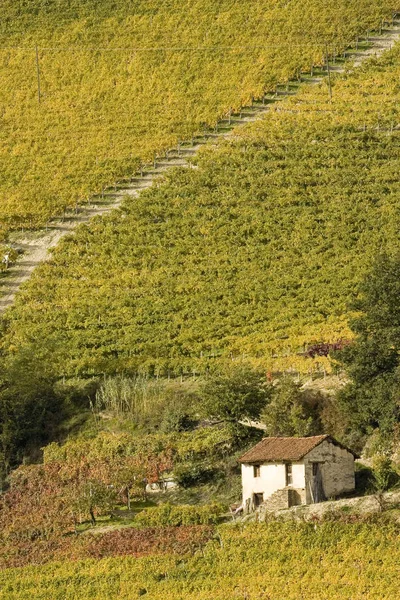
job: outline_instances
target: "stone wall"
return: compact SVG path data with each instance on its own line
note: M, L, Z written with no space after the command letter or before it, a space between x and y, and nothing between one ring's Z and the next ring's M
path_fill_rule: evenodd
M280 510L290 508L290 507L305 504L306 497L304 489L297 489L290 487L285 487L285 488L278 490L268 498L266 500L263 505L262 510L265 512Z
M355 487L354 458L350 452L332 443L327 439L307 454L304 460L305 464L305 481L307 505L314 502L312 490L314 482L313 467L313 463L318 463L321 473L323 490L326 498L332 498L346 492L354 491Z

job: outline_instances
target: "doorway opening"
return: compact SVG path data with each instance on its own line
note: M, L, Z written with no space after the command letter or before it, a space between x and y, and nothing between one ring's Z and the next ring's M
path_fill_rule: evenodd
M253 496L253 503L255 508L259 507L263 502L264 500L263 493L254 493Z

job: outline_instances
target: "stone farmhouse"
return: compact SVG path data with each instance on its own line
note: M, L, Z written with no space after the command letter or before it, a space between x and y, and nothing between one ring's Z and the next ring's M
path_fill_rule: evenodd
M328 435L310 437L277 437L265 438L241 457L243 500L242 505L244 512L251 512L263 503L271 511L298 505L316 503L355 489L354 461L359 456Z

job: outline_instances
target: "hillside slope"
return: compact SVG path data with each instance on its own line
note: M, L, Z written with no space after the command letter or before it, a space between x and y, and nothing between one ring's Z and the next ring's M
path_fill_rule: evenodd
M29 351L48 361L60 376L125 370L155 373L202 371L215 363L215 358L228 360L244 356L264 368L309 368L309 363L298 355L307 344L320 340L331 341L349 337L347 307L376 254L386 250L390 254L397 249L399 217L399 94L400 50L398 46L391 53L334 83L332 104L325 84L307 89L270 112L263 121L244 129L237 138L200 154L197 170L179 170L167 177L167 182L143 193L133 205L127 201L121 212L83 227L55 251L53 259L38 269L5 321L3 349L18 353Z
M112 189L108 189L101 197L92 198L88 205L64 215L62 219L52 219L51 224L39 232L24 233L14 233L10 238L13 247L22 250L22 254L3 271L0 283L0 314L13 304L15 296L22 284L28 280L36 267L48 257L48 252L57 245L61 238L72 233L79 224L85 223L95 216L106 214L119 206L124 196L135 198L140 192L149 187L167 171L180 166L191 166L190 160L195 156L204 143L217 143L221 138L231 136L237 127L259 119L270 108L271 104L281 101L286 95L296 93L298 82L292 81L283 90L281 85L278 91L267 94L262 102L252 102L251 106L241 108L239 112L219 121L211 134L207 131L175 149L166 152L166 157L157 160L137 176L117 183ZM334 69L335 74L344 72L349 64L358 67L372 56L379 56L392 47L400 38L400 21L394 17L392 25L362 44L356 44L357 48L347 49L344 60L339 65L329 66L330 71ZM321 69L313 69L312 78L302 76L299 86L321 82L327 75L326 65ZM0 245L0 251L4 254L8 251L6 245Z
M106 600L117 597L122 600L144 597L154 600L235 600L298 600L303 597L309 600L389 600L398 596L398 524L370 523L289 523L273 522L237 526L227 525L219 528L214 540L190 556L181 557L172 555L143 557L127 556L75 562L57 562L43 566L8 570L0 573L0 598L6 600L76 600ZM121 546L116 553L125 554Z
M72 0L67 3L59 0L20 2L5 0L2 4L2 19L0 25L0 155L2 163L2 177L0 181L0 240L12 229L42 227L49 218L81 203L120 177L132 176L141 164L207 125L212 127L218 118L287 79L298 71L320 63L326 50L333 53L344 47L359 34L381 23L381 18L391 16L392 4L385 0L340 0L333 5L314 0L291 2L283 6L280 1L240 2L206 0L157 2L153 0L119 1Z

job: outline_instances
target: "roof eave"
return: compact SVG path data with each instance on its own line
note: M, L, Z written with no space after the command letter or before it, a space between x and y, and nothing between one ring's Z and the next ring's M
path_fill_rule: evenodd
M240 459L237 461L242 464L246 464L253 465L266 463L271 464L279 463L297 462L301 461L304 457L305 455L301 457L284 458L271 460L265 459L254 460L252 459L248 460Z
M293 462L297 462L303 459L323 442L328 441L352 454L355 459L360 458L360 456L352 450L339 442L329 434L325 434L313 447L302 454L296 457L281 459L267 460L269 459L246 459L247 452L241 457L237 460L241 464L247 464L251 465L265 463L273 464L278 463Z

